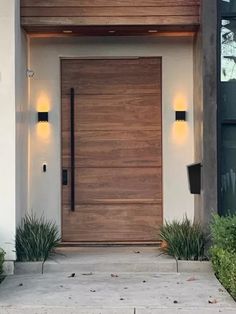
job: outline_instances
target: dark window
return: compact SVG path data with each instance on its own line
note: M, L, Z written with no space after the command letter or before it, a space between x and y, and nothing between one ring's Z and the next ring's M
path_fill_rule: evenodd
M219 33L219 66L219 94L218 103L219 125L218 129L219 147L218 151L219 155L220 181L219 187L220 189L220 206L219 210L221 214L236 213L236 0L220 0L219 13L219 25L218 29Z

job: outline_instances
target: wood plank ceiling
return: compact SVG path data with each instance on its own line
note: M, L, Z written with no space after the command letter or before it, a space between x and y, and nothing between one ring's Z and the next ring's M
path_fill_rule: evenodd
M81 35L130 35L147 34L152 35L161 32L192 32L197 30L199 23L200 0L21 0L21 23L24 29L29 33L49 33Z

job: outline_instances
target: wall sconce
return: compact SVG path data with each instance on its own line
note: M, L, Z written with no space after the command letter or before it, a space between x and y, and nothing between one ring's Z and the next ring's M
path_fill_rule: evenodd
M186 121L186 111L175 111L175 120L178 121Z
M38 122L48 122L48 112L38 112Z

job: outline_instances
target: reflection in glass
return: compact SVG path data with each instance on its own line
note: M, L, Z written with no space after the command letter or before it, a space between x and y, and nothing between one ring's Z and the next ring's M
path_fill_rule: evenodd
M222 204L222 213L226 214L231 213L236 213L236 135L236 125L231 125L229 126L224 126L222 133L222 151L221 174L221 182Z
M235 19L231 19L229 20L222 20L221 37L221 81L224 82L230 81L232 80L236 80L236 26L236 21Z
M234 0L221 0L221 9L223 13L229 13L236 12L236 1Z
M231 119L236 119L236 80L230 80L232 81L222 82L220 86L221 88L220 98L221 112L221 117L223 120L228 119L233 120Z

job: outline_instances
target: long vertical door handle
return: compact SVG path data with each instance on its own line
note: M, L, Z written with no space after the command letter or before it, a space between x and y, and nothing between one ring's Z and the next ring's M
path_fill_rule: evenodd
M75 155L75 147L74 128L74 109L75 101L74 88L71 88L70 93L70 118L71 126L70 124L71 130L70 134L71 142L71 205L70 207L71 211L75 211Z

